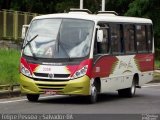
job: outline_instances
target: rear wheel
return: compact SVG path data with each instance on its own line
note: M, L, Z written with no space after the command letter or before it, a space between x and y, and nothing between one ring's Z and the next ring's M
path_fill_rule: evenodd
M120 90L118 90L118 92L119 96L124 97L133 97L135 95L136 89L136 83L134 79L132 82L132 84L130 88L128 88Z
M28 94L26 95L28 100L29 101L34 102L38 101L39 95L40 94Z

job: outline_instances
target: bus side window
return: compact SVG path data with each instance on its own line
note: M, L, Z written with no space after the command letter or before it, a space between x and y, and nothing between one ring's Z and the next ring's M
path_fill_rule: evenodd
M122 48L123 50L121 38L122 33L121 35L122 32L120 28L121 28L119 24L111 24L111 36L112 50L113 55L114 54L118 54L122 52L123 51Z
M136 25L136 35L137 45L137 49L139 53L141 52L144 53L142 52L147 52L147 39L145 38L147 38L146 34L145 25Z
M152 30L152 26L150 25L145 26L147 27L147 36L148 40L147 38L148 48L149 52L152 52L152 48L153 40Z
M109 51L109 34L108 25L106 24L101 24L103 23L99 24L99 25L103 31L103 42L97 42L97 53L100 54L107 54Z
M124 39L125 43L124 41L125 45L125 49L126 53L134 53L135 51L135 36L134 25L133 25L128 24L124 25Z

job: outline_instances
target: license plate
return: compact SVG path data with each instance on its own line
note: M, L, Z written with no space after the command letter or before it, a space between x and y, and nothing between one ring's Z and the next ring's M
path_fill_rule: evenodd
M53 90L45 90L45 92L44 90L45 94L49 95L53 95L57 94L57 91Z

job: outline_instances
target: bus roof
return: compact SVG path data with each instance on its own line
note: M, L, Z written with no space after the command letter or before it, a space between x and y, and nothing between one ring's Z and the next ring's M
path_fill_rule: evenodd
M68 12L70 13L65 13L51 14L38 16L33 19L33 20L36 19L40 19L55 18L67 18L78 19L91 20L96 22L101 21L112 22L133 23L143 23L152 24L152 21L149 19L143 18L133 17L119 16L112 14L89 14L85 12Z

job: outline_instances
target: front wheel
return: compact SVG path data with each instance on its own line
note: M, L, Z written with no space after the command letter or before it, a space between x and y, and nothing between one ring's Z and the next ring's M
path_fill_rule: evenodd
M98 94L96 86L93 84L91 89L91 93L88 97L89 104L90 102L92 104L97 102L97 98Z
M26 95L28 100L28 101L33 102L34 102L38 101L39 95L40 94L28 94Z
M118 90L118 92L119 96L124 97L133 97L135 95L136 89L136 83L134 79L132 82L132 84L130 88L128 88L120 90Z

